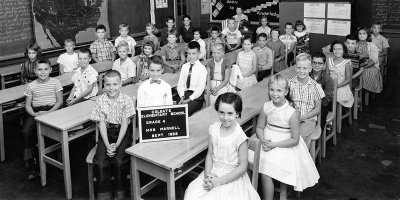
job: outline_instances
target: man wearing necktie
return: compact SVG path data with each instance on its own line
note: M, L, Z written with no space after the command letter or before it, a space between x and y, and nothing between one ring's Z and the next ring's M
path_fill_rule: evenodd
M200 47L199 43L195 41L188 42L188 58L189 62L184 64L181 71L178 83L177 89L180 99L178 104L188 104L188 113L190 117L194 113L202 108L204 101L204 92L206 84L207 76L207 71L204 65L199 61Z

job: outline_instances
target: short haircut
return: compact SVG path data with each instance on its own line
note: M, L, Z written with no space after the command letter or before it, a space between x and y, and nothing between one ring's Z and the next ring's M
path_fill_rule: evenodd
M278 28L275 28L271 29L270 33L271 35L273 31L277 31L279 35L281 34L280 30Z
M120 72L119 72L116 70L112 70L108 71L105 75L105 77L109 78L118 77L120 78L118 79L121 79L121 75Z
M75 42L71 39L65 39L64 44L64 45L68 43L71 43L75 45Z
M357 28L356 33L357 40L359 41L359 39L358 35L361 30L363 30L367 33L367 37L366 41L370 42L372 41L371 34L368 28L364 26L365 27L361 27Z
M247 40L249 40L251 44L252 37L250 36L246 36L244 37L243 38L243 42Z
M88 54L91 59L92 55L91 51L87 48L83 48L79 50L79 53L84 53Z
M309 62L310 67L311 65L311 56L309 54L305 53L301 53L297 55L296 58L296 63L298 63L300 61L305 61Z
M345 41L348 40L353 40L357 41L358 39L354 36L356 35L350 34L348 34L347 36L346 34Z
M258 38L263 37L267 39L268 38L267 34L262 32L263 33L261 33L257 35L257 39L260 39Z
M148 27L152 27L153 31L153 34L157 34L158 32L158 30L153 23L147 23L146 25L146 29Z
M167 35L170 36L168 35L173 35L177 36L178 35L176 30L172 29L173 30L168 31Z
M125 23L121 23L120 25L119 23L119 29L126 28L128 28L129 31L129 24Z
M336 40L332 42L331 45L330 52L333 52L333 49L334 45L338 44L342 45L344 53L345 54L347 54L347 48L344 43L345 42L343 42Z
M313 52L312 55L312 59L317 58L322 58L324 63L326 62L326 58L325 54L320 51L316 51L318 52Z
M191 20L191 17L188 15L184 15L183 17L183 21L186 17L188 20Z
M241 5L239 5L237 6L236 7L237 10L239 8L243 10L243 7Z
M175 23L175 18L172 16L168 16L166 20L167 23L170 19L171 20Z
M263 15L259 18L259 22L260 26L261 24L262 19L267 19L267 26L269 26L269 21L267 15Z
M97 25L95 29L96 31L102 29L105 31L106 31L106 27L102 24L98 24L100 25Z
M36 61L36 66L39 64L47 64L51 69L51 64L49 60L47 59L40 59Z
M37 56L38 58L41 54L41 48L35 43L31 43L33 44L29 44L26 48L24 53L25 57L28 57L28 52L29 50L33 50L33 51L37 52Z
M200 51L200 44L196 41L192 41L188 43L188 49L198 49L196 50Z
M285 25L285 29L286 27L287 26L289 25L293 27L293 24L291 22L287 22Z
M216 31L219 33L220 31L221 30L217 27L212 27L211 30L211 32Z
M150 66L150 64L155 63L153 64L161 65L163 69L164 62L162 57L158 55L153 55L155 56L150 57L148 61L148 65Z
M221 49L224 53L225 51L225 47L223 43L216 43L212 45L212 48L216 48Z
M193 29L193 33L197 32L201 35L200 36L202 35L202 31L201 28L197 27Z
M129 49L129 45L126 41L122 41L118 44L117 49L117 50L121 48L125 47Z
M297 20L295 24L295 28L296 27L300 25L304 26L303 27L303 31L306 30L306 26L302 20Z
M235 110L239 117L239 118L241 117L241 113L243 109L243 106L242 99L238 94L230 92L225 93L221 94L217 97L215 104L214 103L214 108L217 112L219 109L219 105L222 103L233 104L233 106Z

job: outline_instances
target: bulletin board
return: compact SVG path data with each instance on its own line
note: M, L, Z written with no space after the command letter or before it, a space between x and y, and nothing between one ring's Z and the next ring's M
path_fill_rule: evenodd
M342 19L337 16L332 16L328 11L329 4L332 7L333 4L344 4L349 5L351 11L351 5L349 1L333 2L335 1L309 1L305 2L291 1L280 1L280 18L279 20L280 30L283 31L286 22L290 22L294 24L298 20L308 21L308 19L317 20L322 23L324 20L323 31L320 33L309 33L310 39L310 48L311 52L321 51L322 47L329 45L332 41L336 40L343 41L345 37L345 34L339 35L332 34L328 34L328 23L337 22L337 23L350 23L351 17L351 13L346 13L338 12L339 16L342 14L350 18L350 19ZM315 8L313 13L311 13L315 15L320 14L325 16L307 16L307 10L305 10L305 3L315 3L322 4L326 7L324 12L315 12ZM334 28L337 25L333 24ZM350 26L350 32L351 30L351 23ZM340 28L341 24L339 24Z

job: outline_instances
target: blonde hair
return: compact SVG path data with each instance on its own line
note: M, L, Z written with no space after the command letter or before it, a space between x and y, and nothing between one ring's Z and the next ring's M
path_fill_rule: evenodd
M157 34L158 32L158 30L153 23L147 23L146 25L146 29L147 27L151 27L153 30L153 34ZM146 30L145 28L145 31L147 34Z
M287 79L280 74L277 74L273 75L269 80L268 85L270 88L271 84L275 84L279 85L284 86L286 90L289 90L289 83Z
M129 49L129 45L126 41L122 41L118 44L117 49L117 50L121 48L125 47Z
M296 56L296 63L298 63L300 61L306 61L309 66L311 66L311 56L309 54L305 53L300 53L300 54Z
M214 49L220 49L224 52L225 52L225 48L223 44L221 43L216 43L212 45L212 49L216 48Z

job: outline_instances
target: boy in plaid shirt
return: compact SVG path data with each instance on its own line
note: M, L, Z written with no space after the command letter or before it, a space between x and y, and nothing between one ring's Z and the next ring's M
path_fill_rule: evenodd
M92 54L93 59L96 63L101 62L106 60L113 61L115 60L115 55L116 49L114 45L104 37L106 37L106 27L101 24L96 27L96 35L98 39L93 42L90 46L90 50Z

